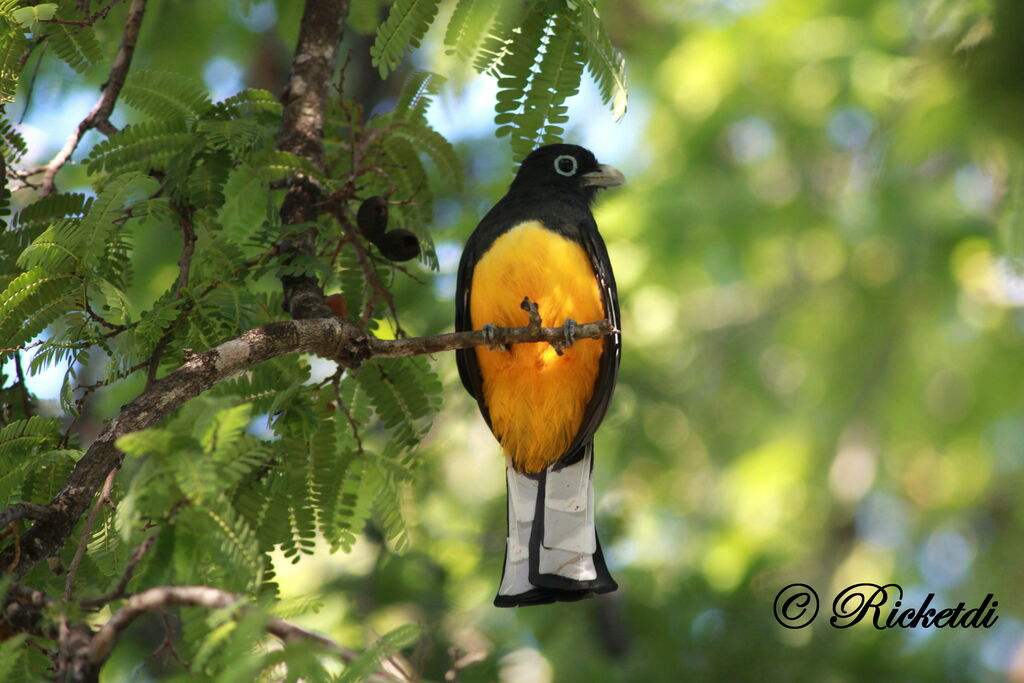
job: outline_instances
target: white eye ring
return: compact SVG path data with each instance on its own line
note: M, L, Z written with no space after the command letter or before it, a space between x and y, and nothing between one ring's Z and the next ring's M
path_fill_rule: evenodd
M577 168L577 161L575 157L571 155L560 155L555 159L554 164L555 171L562 176L570 177L576 174ZM567 171L562 170L561 165L562 161L568 159L571 163L571 169Z

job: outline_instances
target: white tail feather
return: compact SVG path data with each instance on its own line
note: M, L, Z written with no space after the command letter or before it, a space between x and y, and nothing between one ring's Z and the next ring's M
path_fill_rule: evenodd
M560 576L573 581L587 581L596 579L598 574L593 558L597 545L593 511L593 488L591 482L591 466L592 452L589 447L580 461L556 471L549 469L545 475L544 526L538 560L538 573ZM523 593L535 587L529 580L529 549L539 485L537 480L515 471L507 460L508 508L508 534L504 576L499 591L499 595L511 596Z
M529 582L529 542L535 511L539 482L516 472L511 465L511 461L507 459L508 525L508 532L504 575L499 590L499 595L515 595L528 591L533 587Z

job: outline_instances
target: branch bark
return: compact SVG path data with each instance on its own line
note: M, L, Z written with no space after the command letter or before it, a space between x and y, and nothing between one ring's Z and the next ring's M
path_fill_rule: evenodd
M191 398L263 361L289 353L311 353L354 368L370 358L393 358L490 345L539 342L563 344L565 332L561 327L544 328L534 325L512 328L495 328L490 334L481 330L446 334L429 337L383 340L369 336L347 319L332 317L277 322L256 328L203 353L192 355L180 368L156 381L109 422L77 464L65 485L48 507L51 513L27 532L21 542L21 556L14 570L15 576L22 576L40 561L57 553L70 536L74 527L111 471L120 466L123 454L114 446L121 436L150 427ZM576 326L576 339L598 338L616 331L607 320ZM0 520L30 516L22 506L17 513L10 508L0 513ZM0 566L9 566L14 560L14 549L9 549L0 556ZM37 508L32 514L42 517Z
M229 607L243 600L241 596L222 590L205 586L164 586L147 590L131 596L128 600L94 636L85 655L88 659L89 668L98 670L109 655L119 635L139 616L147 611L167 606L186 606L219 609ZM318 633L296 626L276 617L269 617L266 627L266 631L285 642L292 640L309 640L336 654L345 662L352 662L359 654Z
M305 157L320 171L325 168L323 134L328 88L337 61L337 50L349 8L349 0L306 0L297 45L286 90L282 98L284 109L276 148ZM303 276L282 276L285 309L297 319L329 317L331 313L325 304L323 290L315 277ZM318 205L322 200L320 189L310 178L297 177L287 191L280 210L282 222L286 225L314 221L319 213ZM315 255L316 230L311 228L282 240L279 246L282 259L286 262L296 255Z
M234 593L206 586L161 586L129 596L126 602L97 632L80 620L65 625L68 654L59 674L63 679L77 681L96 681L119 636L141 615L148 611L170 606L181 606L220 609L242 603L241 608L247 609L244 598ZM47 625L42 612L58 604L42 592L19 584L13 584L7 588L3 613L0 617L0 621L20 632L25 632L56 639L58 629ZM316 643L348 664L358 658L359 653L343 646L322 634L297 626L277 617L269 616L266 623L266 631L284 642L303 640ZM374 680L408 680L385 660L381 670L389 675L374 674Z
M9 524L20 519L29 519L37 521L50 521L57 518L58 514L50 508L46 506L28 502L22 502L13 505L0 512L0 531L4 530Z

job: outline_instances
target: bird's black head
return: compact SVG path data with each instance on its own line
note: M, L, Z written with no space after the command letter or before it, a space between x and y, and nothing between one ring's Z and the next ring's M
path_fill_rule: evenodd
M580 146L568 144L554 144L540 147L531 152L523 162L511 186L512 190L542 187L570 189L583 195L588 201L592 201L597 190L622 184L626 181L619 171L610 166L599 164L594 155L588 150Z

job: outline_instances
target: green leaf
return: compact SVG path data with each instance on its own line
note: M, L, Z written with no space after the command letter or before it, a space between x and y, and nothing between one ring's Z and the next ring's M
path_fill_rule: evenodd
M439 2L435 0L396 0L392 5L387 18L379 27L370 53L373 66L378 67L382 78L386 78L388 72L397 67L406 49L418 47L438 11Z
M147 170L166 166L170 159L193 146L196 139L186 121L178 119L173 120L144 122L127 126L94 146L84 161L90 173L105 171L109 173L117 173L129 170Z
M212 105L204 88L193 80L175 73L150 70L142 70L129 74L122 91L122 96L130 106L156 119L181 120L197 119L209 110Z
M54 18L57 10L57 4L53 3L43 3L38 5L27 7L22 7L12 11L11 15L18 23L27 28L37 21L47 21Z
M104 318L114 324L125 325L135 319L131 302L126 293L120 288L104 279L98 279L95 283L100 292L103 302Z
M577 13L570 16L570 20L583 40L583 46L587 69L597 84L605 104L611 104L613 119L618 122L626 112L628 97L625 74L625 61L621 53L614 49L606 34L596 6L593 0L580 0L581 4Z
M88 26L74 26L63 24L47 24L45 31L50 47L59 58L80 74L86 73L102 59L102 51L93 29Z
M16 223L20 226L42 223L47 224L56 219L67 217L79 217L87 211L92 202L92 198L80 193L55 193L44 197L26 206L17 214Z
M27 150L27 145L23 136L14 126L11 122L5 119L0 119L0 153L4 158L6 162L18 162Z
M0 347L11 348L29 341L42 331L52 322L73 305L73 295L78 289L78 281L68 273L51 273L47 268L36 267L18 276L0 293Z
M14 672L19 665L21 657L27 653L31 648L24 646L25 640L29 637L23 633L18 633L0 643L0 680L8 681L15 680ZM6 598L6 590L2 593Z
M501 5L491 0L459 0L449 20L443 40L449 54L455 53L465 60L469 60L476 52L488 26Z
M58 491L63 487L75 464L75 456L80 456L82 452L74 450L52 450L41 455L33 461L31 469L28 473L23 486L23 494L27 500L40 504L49 503Z
M295 175L306 175L320 182L326 181L323 175L305 158L288 152L274 150L254 155L249 161L255 169L259 170L262 177L268 183Z
M155 192L159 186L156 180L140 173L131 172L114 177L106 183L84 217L80 220L66 219L56 222L22 252L17 264L24 268L45 268L54 273L73 271L85 274L96 269L106 254L114 233L122 228L116 221L121 215L126 204L143 198Z
M230 118L240 118L265 114L275 119L280 116L283 108L276 96L268 91L260 89L246 89L214 105L214 112L219 116Z
M19 79L19 66L21 57L28 45L23 29L16 23L0 12L0 102L13 101L16 92Z
M56 419L34 416L29 418L12 422L0 430L0 463L7 464L14 461L8 458L26 455L45 445L55 446L57 441L60 437L59 423Z
M229 238L239 244L243 243L262 228L268 217L268 209L269 189L263 176L250 164L241 162L231 171L224 189L225 200L217 215L218 221L224 228Z
M337 683L357 683L365 680L377 671L381 659L399 650L410 646L421 637L421 630L413 624L406 624L395 629L384 636L376 643L365 651L357 658L346 666L345 672L337 679Z

